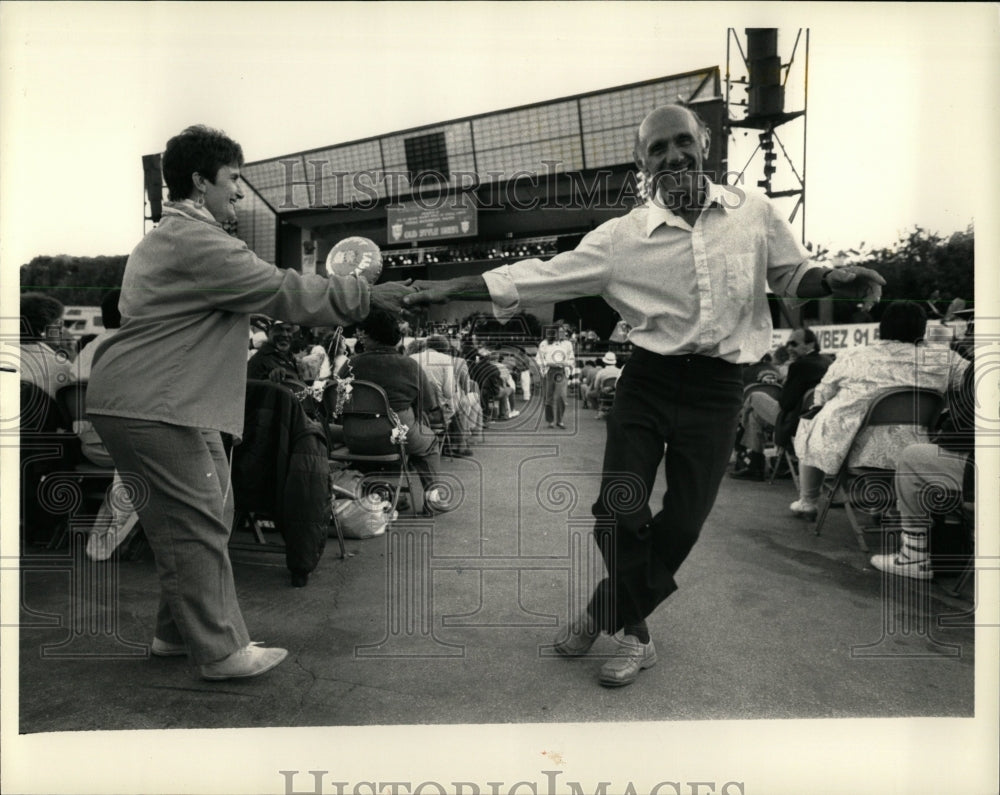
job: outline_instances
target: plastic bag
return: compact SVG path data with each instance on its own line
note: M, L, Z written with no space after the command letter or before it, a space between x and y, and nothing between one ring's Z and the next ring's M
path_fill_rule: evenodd
M354 469L348 468L331 470L330 477L331 487L337 487L351 492L357 497L361 497L361 484L364 477L362 473Z
M358 539L372 538L384 534L389 523L398 519L398 511L391 511L391 502L382 499L376 495L369 495L358 499L344 499L334 500L333 513L345 538Z

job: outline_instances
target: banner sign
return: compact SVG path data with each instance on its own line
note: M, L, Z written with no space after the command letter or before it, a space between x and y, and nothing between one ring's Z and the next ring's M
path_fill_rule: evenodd
M879 323L864 323L862 324L823 325L808 326L817 336L821 352L834 352L855 347L865 346L879 338ZM793 329L773 329L772 334L772 348L783 345L791 335Z
M879 323L874 323L809 326L818 338L821 352L843 350L854 347L865 346L879 339ZM928 344L941 344L948 345L954 340L964 336L965 322L953 321L951 325L934 322L927 323L925 339ZM784 344L792 333L792 329L772 329L771 349Z
M432 202L412 202L387 207L388 240L390 244L405 242L431 240L445 238L477 236L477 210L474 199L469 193L437 198Z

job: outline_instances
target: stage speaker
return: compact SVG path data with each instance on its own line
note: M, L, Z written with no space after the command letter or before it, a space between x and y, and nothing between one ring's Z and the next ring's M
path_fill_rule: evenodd
M783 112L784 98L784 88L781 84L781 59L777 52L777 38L778 30L774 28L746 28L745 32L747 37L747 61L749 73L748 92L748 118L776 116Z
M162 214L162 198L163 190L160 154L142 155L145 191L150 208L150 218L154 223L158 223Z

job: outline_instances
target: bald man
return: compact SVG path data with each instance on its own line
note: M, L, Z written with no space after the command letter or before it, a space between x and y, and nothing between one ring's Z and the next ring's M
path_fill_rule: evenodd
M832 270L812 265L788 224L766 197L714 183L703 170L710 144L710 131L697 115L681 105L666 105L652 111L641 123L635 137L634 159L650 190L649 202L587 234L576 249L545 260L531 259L505 265L478 276L415 283L418 292L404 299L411 306L461 299L490 299L501 319L531 305L600 294L630 327L632 354L619 379L607 431L601 488L593 509L596 541L608 574L595 588L586 610L571 618L555 640L555 651L569 658L586 654L602 631L615 636L617 652L600 669L599 683L612 688L630 684L657 659L645 618L676 589L675 574L695 543L713 504L732 449L742 398L741 364L757 362L771 346L771 322L766 293L802 299L832 295L877 302L883 279L863 267ZM653 515L648 506L660 460L664 459L667 485L660 511Z

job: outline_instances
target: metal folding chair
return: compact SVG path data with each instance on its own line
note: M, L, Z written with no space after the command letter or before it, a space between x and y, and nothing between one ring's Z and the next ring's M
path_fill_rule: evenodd
M597 418L601 418L606 417L611 410L613 405L616 391L618 378L615 377L606 379L602 384L598 396Z
M799 488L798 467L798 460L794 453L794 448L776 445L775 457L769 476L769 484L773 484L783 458L788 467L796 492ZM804 395L800 405L800 416L812 406L815 390L814 388L807 391Z
M328 455L330 461L351 466L364 473L379 472L379 479L388 478L391 495L391 512L396 510L401 492L405 489L411 496L411 509L416 511L411 475L404 440L397 431L400 425L397 415L391 408L385 391L377 384L361 380L352 380L350 393L340 415L346 447L331 450ZM324 394L324 404L328 406L336 397L336 386L331 386Z
M116 468L92 463L81 455L76 455L72 465L72 479L79 488L85 503L102 502L114 479ZM89 421L86 411L87 382L77 382L61 387L56 394L55 399L60 413L67 425L67 429L75 435L78 430L77 422ZM49 544L49 548L60 548L66 542L69 531L69 523L65 523ZM119 546L124 553L134 545L136 535L142 531L138 525Z
M743 406L752 394L760 392L772 397L776 402L780 397L782 386L775 382L755 382L745 386L743 393ZM773 448L773 435L768 433L768 437L765 441L764 448L766 457L768 449Z
M865 429L878 426L907 425L922 427L929 432L933 427L943 407L944 397L940 392L923 388L900 387L885 390L874 397L860 426L852 439L848 452L817 517L815 528L816 536L820 534L831 504L839 489L844 491L844 506L861 550L869 552L863 533L882 530L882 515L895 505L894 470L851 466L852 457L860 447L859 441ZM877 525L862 523L862 514L879 516Z

